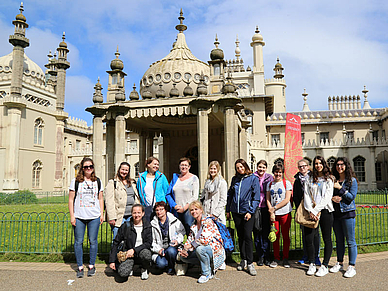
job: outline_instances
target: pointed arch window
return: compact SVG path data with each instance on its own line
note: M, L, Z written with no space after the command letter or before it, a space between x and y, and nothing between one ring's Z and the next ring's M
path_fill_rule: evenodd
M331 169L332 169L336 159L334 158L336 157L331 157L327 159L327 163L331 171Z
M284 166L284 159L280 158L279 158L274 161L274 165L279 165Z
M40 189L41 187L41 178L42 170L43 166L41 161L37 160L33 163L32 170L32 188L35 189Z
M35 121L34 126L34 145L43 145L43 135L44 123L42 119L41 118L37 118Z
M365 158L361 156L358 156L353 159L354 167L354 171L357 177L360 182L365 182L365 163L366 159Z

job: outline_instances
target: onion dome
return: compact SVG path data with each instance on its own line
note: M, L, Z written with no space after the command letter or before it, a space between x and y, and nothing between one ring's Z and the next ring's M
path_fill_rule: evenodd
M59 47L62 48L67 48L67 43L65 41L65 32L63 32L62 40L63 41L59 43Z
M119 59L119 55L120 56L118 45L117 48L115 55L116 55L116 59L112 60L110 64L111 70L113 71L117 70L122 71L124 67L123 61Z
M152 97L152 96L151 92L150 92L148 87L146 87L144 91L142 93L142 99L151 99Z
M139 94L136 90L136 86L134 82L133 89L130 93L129 96L129 100L139 100Z
M228 72L228 75L226 79L228 81L224 84L223 88L223 92L225 95L230 94L234 94L236 90L236 86L232 83L232 78L230 72Z
M140 94L143 95L143 91L147 88L151 93L153 97L156 97L156 93L159 89L159 85L162 84L164 91L169 93L173 87L174 83L179 92L183 92L187 83L193 83L197 86L200 82L200 75L202 71L205 76L205 83L208 85L210 73L210 66L206 63L196 58L190 50L187 45L184 32L187 28L187 26L183 24L184 17L182 11L179 18L180 22L176 27L178 31L176 42L168 55L160 60L153 63L144 74L140 83Z
M123 87L121 85L120 87L119 92L115 94L115 98L116 102L126 101L125 100L125 92Z
M163 90L162 85L161 83L159 86L159 88L156 92L156 98L162 98L166 97L166 92Z
M193 96L194 92L192 88L190 87L190 83L188 82L186 87L185 87L183 91L183 95L186 97L189 96Z
M26 17L21 13L24 11L23 6L23 2L21 2L20 9L19 8L20 12L18 15L16 15L15 19L21 21L25 22L26 21Z
M177 84L173 83L173 88L170 90L169 95L171 97L179 97L179 91L176 87L176 85Z
M217 60L223 60L224 58L224 53L222 49L218 48L219 44L220 44L218 40L217 33L216 36L214 44L216 48L213 49L210 54L210 58L212 61Z
M254 34L252 38L252 42L263 41L263 37L260 33L259 28L258 30L258 26L256 26L255 34Z

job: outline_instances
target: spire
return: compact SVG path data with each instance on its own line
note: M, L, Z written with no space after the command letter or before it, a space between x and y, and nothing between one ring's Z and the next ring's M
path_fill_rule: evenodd
M122 60L119 59L120 54L119 51L119 47L117 44L117 48L115 53L116 59L112 60L110 66L112 71L118 70L121 71L124 69L124 65L122 61Z
M217 60L223 60L224 56L223 50L218 47L220 43L218 40L218 37L216 33L215 42L214 41L215 48L211 51L210 56L210 58L212 61Z
M369 91L367 90L365 84L364 86L364 90L361 92L364 93L364 102L363 109L371 109L370 105L367 99L367 94Z
M180 33L183 33L183 31L187 30L187 26L183 24L183 20L185 19L183 16L183 12L181 7L180 14L181 15L177 18L180 20L180 24L175 27Z
M309 107L307 103L307 99L308 93L306 93L306 88L304 88L304 92L302 94L304 101L304 103L302 111L310 111Z
M235 55L237 60L241 59L240 58L241 51L239 47L239 42L240 44L238 37L238 35L236 35L236 39L235 44L236 44Z

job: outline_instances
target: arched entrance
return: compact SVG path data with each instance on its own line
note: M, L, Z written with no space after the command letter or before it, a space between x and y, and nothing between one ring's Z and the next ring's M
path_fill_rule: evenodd
M388 188L388 151L384 150L378 154L376 159L375 166L376 185L378 189Z

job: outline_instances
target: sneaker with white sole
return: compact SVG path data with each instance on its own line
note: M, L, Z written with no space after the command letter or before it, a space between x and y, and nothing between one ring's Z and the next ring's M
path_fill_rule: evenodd
M349 265L347 270L344 275L344 277L349 278L351 278L355 276L356 274L356 270L354 266L350 265Z
M278 262L275 260L271 262L269 266L272 268L276 268L278 266Z
M224 261L223 263L219 268L219 270L225 270L226 268L226 264Z
M204 283L208 282L209 280L213 278L213 277L211 274L207 276L205 275L201 275L197 282L201 284Z
M252 262L251 265L250 263L247 267L247 270L250 275L255 276L257 275L257 271L255 270L254 265Z
M315 276L320 277L322 277L328 274L328 272L329 272L327 267L324 265L323 264L315 274Z
M316 265L312 263L310 263L309 268L306 274L310 276L313 276L315 274L316 270Z
M142 267L141 272L141 280L147 280L149 277L147 269L143 269Z
M284 268L290 268L290 264L288 260L289 259L285 259L284 258L283 263Z
M331 273L336 273L343 270L343 265L338 262L329 270Z
M247 262L246 260L242 260L238 266L237 265L237 270L240 271L244 270L247 266Z

